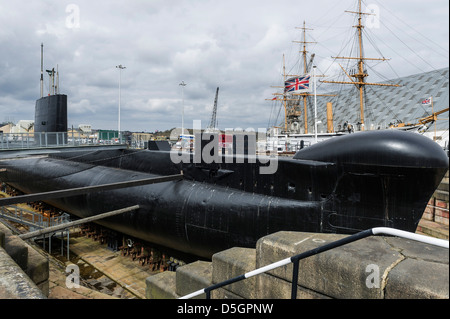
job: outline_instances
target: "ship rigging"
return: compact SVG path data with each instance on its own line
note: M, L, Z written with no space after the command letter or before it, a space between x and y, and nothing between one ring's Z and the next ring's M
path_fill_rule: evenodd
M364 18L368 16L374 16L374 13L363 12L362 0L358 0L356 10L346 10L345 13L350 13L356 16L354 25L351 27L357 30L352 37L354 41L352 53L332 57L334 65L341 71L339 76L331 79L320 80L319 83L339 85L339 91L326 90L335 94L317 94L317 96L328 96L337 97L327 101L326 134L332 134L336 132L344 133L374 129L382 127L379 123L368 125L367 116L372 118L371 109L372 100L368 100L366 88L379 87L384 89L400 87L404 84L387 82L375 83L367 80L369 75L367 68L372 69L369 62L385 62L391 60L384 57L379 50L380 58L365 57L364 50L364 35L374 45L365 29ZM278 134L278 140L283 134L287 149L288 139L291 139L291 144L298 144L298 140L292 143L292 139L307 138L309 133L308 104L312 105L310 98L313 94L308 91L298 93L286 94L286 90L282 93L275 93L273 100L282 102L282 110L284 107L284 127L274 125L269 131L272 137ZM356 121L346 122L335 129L333 121L333 103L340 103L341 88L346 86L353 86L357 92L359 109ZM448 108L437 112L425 110L427 116L419 116L415 125L406 124L397 115L399 110L392 110L391 115L397 119L397 125L390 123L387 127L386 123L383 128L393 128L405 130L415 129L425 131L430 127L429 123L437 122L437 115L447 112ZM303 27L297 28L302 30L302 41L292 41L301 45L301 57L303 68L303 74L310 74L315 57L313 52L308 62L308 53L307 45L318 43L306 39L306 31L313 30L307 27L304 21ZM286 73L285 58L283 54L283 79L286 84L287 78L300 75L290 75ZM344 112L349 115L353 112L346 104ZM300 131L299 121L303 122L303 127ZM346 65L341 64L340 60L347 61ZM285 86L278 86L277 88L285 88ZM384 107L390 107L386 103ZM343 115L341 110L341 120ZM331 136L323 136L327 138Z

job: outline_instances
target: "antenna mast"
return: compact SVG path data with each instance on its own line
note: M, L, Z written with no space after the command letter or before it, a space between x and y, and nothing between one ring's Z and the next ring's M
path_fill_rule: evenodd
M42 99L43 95L43 43L41 43L41 68L40 85L40 96Z
M56 83L55 90L55 94L59 94L59 76L58 65L57 63L56 78Z

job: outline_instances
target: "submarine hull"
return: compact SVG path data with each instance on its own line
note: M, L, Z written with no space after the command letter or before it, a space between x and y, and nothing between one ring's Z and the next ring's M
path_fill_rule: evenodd
M210 258L214 252L236 246L248 247L255 244L260 237L281 230L299 230L298 225L302 225L301 230L315 232L319 231L320 204L313 201L298 201L250 193L194 181L182 180L156 184L57 199L46 201L52 205L80 217L87 217L137 204L141 207L137 210L98 221L99 224L140 239L206 258ZM26 193L42 192L58 189L97 185L155 177L156 175L128 170L78 163L68 163L62 160L46 158L16 160L16 167L21 166L20 171L8 167L9 184ZM21 178L27 175L28 183L18 182L17 178Z
M267 163L255 161L248 157L225 156L212 163L196 162L193 154L185 157L183 161L175 161L177 153L161 151L127 150L63 152L43 158L31 158L3 161L0 165L7 170L0 175L1 180L26 193L32 193L141 179L184 172L183 180L69 197L49 201L52 205L80 217L86 217L138 204L141 209L97 222L102 225L137 238L206 258L219 251L232 247L253 247L260 237L279 231L327 232L348 234L375 227L390 227L414 232L430 197L438 186L448 168L448 157L437 144L420 135L407 132L390 131L361 133L331 139L300 151L292 158L275 157L276 169L272 174L261 174L261 168L267 167Z

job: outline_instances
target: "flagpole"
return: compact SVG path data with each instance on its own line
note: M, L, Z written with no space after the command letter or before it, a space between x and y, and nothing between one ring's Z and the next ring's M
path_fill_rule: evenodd
M433 97L431 96L430 98L431 102L432 112L434 123L435 128L434 133L434 141L436 141L436 137L437 125L437 116L435 116L434 111L433 101Z
M317 132L317 100L316 83L316 66L313 66L314 87L314 105L315 123L315 143L319 142L318 141Z
M284 99L283 104L284 102L285 116L285 132L287 135L287 103L286 92L286 88L284 91L284 96L283 94ZM283 53L283 69L284 83L286 83L286 75L285 60L285 56ZM286 146L287 148L287 143Z
M180 137L183 138L184 130L184 88L187 84L183 81L178 85L182 87L181 90L182 88L182 124L181 133ZM183 146L183 143L182 144Z
M118 117L118 136L119 144L121 144L121 138L122 140L121 131L121 120L120 116L121 108L121 76L122 70L126 69L126 67L124 67L121 64L115 67L119 69L119 98Z

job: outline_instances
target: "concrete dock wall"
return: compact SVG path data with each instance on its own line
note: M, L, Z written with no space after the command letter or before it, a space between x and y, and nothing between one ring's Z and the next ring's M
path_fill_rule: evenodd
M449 253L447 249L400 238L388 237L371 237L310 257L300 261L297 291L297 298L303 299L449 299ZM215 254L210 262L198 262L179 267L176 272L168 272L147 278L147 299L176 298L225 280L241 275L250 271L339 239L346 235L291 232L279 232L260 239L254 249L237 247ZM292 263L264 274L213 291L211 295L212 299L289 299L291 292ZM205 298L204 294L198 298Z
M0 222L0 299L44 299L48 296L49 288L49 265L48 260L28 244L17 236L12 233L10 229Z

